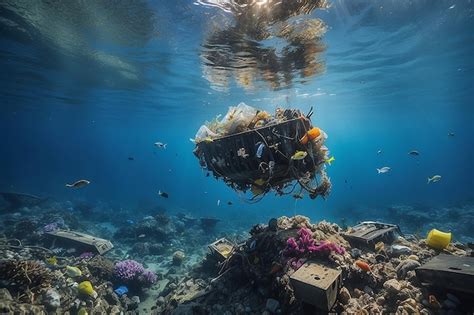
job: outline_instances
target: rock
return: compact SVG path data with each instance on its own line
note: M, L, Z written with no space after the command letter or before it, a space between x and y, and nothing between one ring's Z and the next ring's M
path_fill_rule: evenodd
M268 298L266 302L266 310L270 311L272 313L276 313L276 311L279 307L280 306L279 301L271 298Z
M184 252L180 251L176 251L173 255L172 262L173 260L173 264L178 266L182 264L184 260L185 256Z
M355 298L359 298L361 295L362 297L363 291L359 290L361 289L356 288L355 290L354 288L354 292L353 294Z
M399 257L397 256L404 255L410 255L412 252L411 248L407 247L408 246L398 245L397 244L389 247L388 251L387 251L390 256Z
M419 257L415 255L411 254L413 255L409 255L407 258L407 259L416 260L414 261L419 261Z
M350 292L349 291L346 287L342 287L339 294L339 300L342 304L346 305L349 301L351 298Z
M49 311L50 310L56 310L62 304L60 303L61 297L60 295L56 290L52 289L48 289L45 294L43 303Z
M351 254L352 258L356 259L360 257L362 253L360 249L356 248L352 248L350 251L350 256Z
M159 296L161 297L158 297L157 302L158 305L163 305L165 302L165 298L163 296Z
M115 305L109 310L111 311L107 314L114 315L118 315L123 314L123 313L120 307L116 305Z
M409 259L407 259L401 261L396 268L397 275L399 279L404 279L409 271L411 271L421 266L421 264L417 261Z
M373 295L374 291L373 293L373 289L368 286L365 286L363 291L365 291L363 292L369 295Z
M120 300L116 293L114 292L112 288L108 288L105 293L104 298L109 304L114 305L120 305Z
M394 295L401 291L402 285L395 279L390 279L383 284L384 289L388 290L387 291L387 293Z
M383 306L385 303L385 298L382 296L381 296L376 299L376 303L381 306Z

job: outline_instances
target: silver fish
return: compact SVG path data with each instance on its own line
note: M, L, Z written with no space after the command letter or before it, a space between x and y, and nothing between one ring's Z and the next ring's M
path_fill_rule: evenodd
M81 188L90 184L90 181L82 179L83 180L79 180L71 184L66 184L65 186L69 188Z
M426 183L431 184L429 183L434 182L432 183L440 181L442 177L439 175L435 175L430 178L428 178L428 182Z
M384 167L383 167L379 169L377 169L378 173L378 174L387 173L391 171L391 168L386 166Z
M162 149L166 149L167 145L167 144L161 142L158 142L154 143L155 146Z

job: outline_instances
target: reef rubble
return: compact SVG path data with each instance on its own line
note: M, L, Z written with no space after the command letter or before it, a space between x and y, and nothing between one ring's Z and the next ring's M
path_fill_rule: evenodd
M163 314L323 314L327 312L298 298L292 283L292 276L307 261L317 261L323 264L324 268L340 270L342 278L342 283L337 293L337 299L330 312L345 314L428 314L473 312L474 304L469 297L461 293L450 293L437 288L424 287L417 278L415 269L439 253L427 246L426 241L400 236L391 244L378 245L376 249L354 248L341 236L342 229L337 225L323 221L312 225L308 218L301 216L289 217L282 217L277 220L277 226L272 228L272 224L254 226L250 232L250 238L241 244L236 244L232 254L224 261L220 261L211 253L195 268L186 276L177 282L171 283L163 290L156 306L156 313ZM448 246L443 252L457 256L467 256L466 249L462 244L455 243ZM394 250L389 250L391 246L398 248L410 248L409 252L401 253Z
M133 218L110 215L111 221L97 219L115 211L105 206L95 210L80 204L70 203L46 202L42 207L24 208L1 214L0 235L0 313L6 314L166 314L324 314L331 312L346 314L453 314L472 313L474 309L473 293L459 292L437 286L426 286L421 283L417 271L434 257L444 256L469 258L472 254L472 247L455 241L443 249L436 250L429 247L426 240L410 235L396 234L391 240L385 239L366 247L354 245L346 235L357 227L342 226L324 221L311 223L308 217L300 216L273 218L266 224L256 224L246 231L244 227L219 229L224 221L211 228L189 214L148 211L153 215L137 215ZM47 234L57 229L78 231L113 241L113 248L102 254L78 249L51 241ZM77 215L77 211L87 211L89 221ZM312 271L310 282L305 280L305 270ZM328 286L318 285L319 280L328 282Z

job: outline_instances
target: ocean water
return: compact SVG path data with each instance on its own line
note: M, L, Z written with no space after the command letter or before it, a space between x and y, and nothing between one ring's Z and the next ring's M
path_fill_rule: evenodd
M457 210L447 230L474 224L474 110L473 106L474 84L474 4L470 1L369 1L329 1L329 7L266 22L273 36L261 36L259 24L246 22L246 8L230 1L5 1L0 3L0 132L2 141L0 159L0 191L24 192L64 201L104 204L124 210L132 218L148 215L156 207L219 218L228 226L246 227L283 215L304 214L313 220L350 221L383 219L401 224L410 211L429 213L448 208ZM219 180L206 176L193 154L194 145L190 140L203 123L241 102L273 113L276 107L297 108L304 112L314 107L313 123L328 134L327 146L336 160L326 169L334 187L328 198L295 200L290 196L280 197L270 193L260 203L250 204ZM320 19L316 39L299 44L275 35L283 22L301 25L308 19ZM82 178L90 180L91 184L79 190L66 189L65 184ZM260 10L279 10L274 1L261 1ZM443 221L426 216L420 223L443 227ZM442 175L440 182L427 184L427 177ZM376 168L391 166L390 174L378 174ZM158 149L153 144L158 141L168 144L166 149ZM168 199L158 196L159 189L169 194ZM410 150L419 150L420 156L408 155ZM466 227L465 237L474 237Z

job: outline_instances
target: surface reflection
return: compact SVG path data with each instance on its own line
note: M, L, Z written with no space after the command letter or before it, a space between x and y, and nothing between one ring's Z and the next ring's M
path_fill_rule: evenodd
M215 25L202 45L201 56L204 77L210 82L212 87L218 90L226 90L229 86L232 79L245 89L253 89L258 86L258 81L266 82L271 89L279 89L291 86L293 82L298 81L303 82L308 78L323 72L325 68L322 53L326 50L322 40L327 28L323 21L309 16L315 9L324 9L328 7L327 1L296 1L286 0L274 1L270 0L250 1L225 1L215 0L213 1L200 1L199 4L217 7L232 14L233 24L224 26Z

